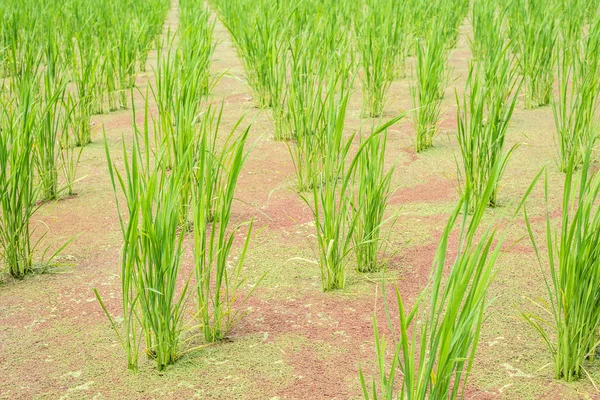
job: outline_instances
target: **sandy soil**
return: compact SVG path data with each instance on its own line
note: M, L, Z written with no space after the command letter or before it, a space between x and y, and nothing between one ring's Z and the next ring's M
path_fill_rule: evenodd
M317 266L296 259L315 257L312 216L294 189L294 172L286 145L272 140L273 127L268 112L254 109L251 92L245 83L244 72L225 28L219 22L216 29L217 45L212 68L215 76L227 71L214 90L214 102L224 101L224 127L231 127L242 114L251 125L251 153L240 178L232 222L242 222L254 217L258 233L253 238L245 270L251 284L267 271L265 279L249 302L249 313L227 341L200 351L188 353L164 373L159 373L151 361L142 359L139 373L127 372L125 357L92 291L98 287L110 311L119 316L120 300L119 264L122 240L102 143L102 125L106 131L109 148L118 166L122 164L121 142L131 143L131 115L129 110L94 117L94 142L83 150L76 196L43 206L35 221L40 231L48 229L47 239L52 247L77 236L60 257L61 268L52 273L6 283L0 289L0 399L153 399L188 398L213 399L338 399L361 398L358 377L359 360L369 375L373 369L374 351L372 317L374 310L381 316L382 305L379 274L366 276L350 273L347 290L322 294ZM510 218L533 177L546 164L553 192L549 207L557 210L563 178L555 166L554 125L550 106L526 112L520 103L510 126L507 145L520 144L509 164L500 194L500 207L490 210L484 221L487 225L496 221L507 236L506 251L500 259L498 276L491 290L492 303L483 330L477 361L470 383L467 399L577 399L600 398L589 381L567 384L554 382L550 355L538 336L519 316L519 310L532 310L529 299L545 295L541 271L537 264L521 218ZM427 281L437 240L458 198L455 158L460 156L455 138L456 124L455 90L463 90L470 51L464 32L450 59L451 80L443 105L444 119L433 149L417 156L412 148L413 132L409 117L390 130L387 157L390 165L398 161L393 183L397 188L388 211L400 215L389 236L393 252L386 279L390 291L396 284L409 302ZM385 116L393 116L411 107L408 78L393 83ZM358 86L350 104L347 131L370 128L372 121L360 119L362 97ZM533 192L529 206L537 234L542 234L543 195L540 187ZM152 76L150 72L139 77L138 84L142 93ZM167 27L176 27L178 11L174 8L168 16ZM600 368L590 366L589 373L600 382ZM156 54L151 54L149 64L155 62ZM141 109L142 98L135 98Z

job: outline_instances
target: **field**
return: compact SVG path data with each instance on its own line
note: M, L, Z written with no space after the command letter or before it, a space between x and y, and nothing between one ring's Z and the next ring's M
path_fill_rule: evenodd
M105 34L121 26L115 37L115 63L97 67L97 81L85 77L84 43L93 43L90 60L109 60L112 53L90 31L48 47L31 63L26 50L11 50L10 10L42 8L37 2L12 0L1 6L0 85L0 196L0 353L1 399L600 399L600 361L596 358L600 336L600 177L597 160L597 100L600 89L600 12L595 1L489 0L441 0L432 2L379 0L344 2L310 0L295 6L261 0L167 1L99 0L112 16ZM65 51L59 72L51 75L51 53ZM138 43L147 36L130 61L125 61L128 43ZM85 19L87 8L60 12ZM81 94L101 86L99 97ZM61 9L60 2L50 1L47 10ZM26 35L36 48L38 34Z

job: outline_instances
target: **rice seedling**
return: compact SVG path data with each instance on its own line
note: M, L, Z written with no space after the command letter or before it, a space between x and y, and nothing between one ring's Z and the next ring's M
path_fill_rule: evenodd
M272 105L272 120L274 128L274 132L273 139L279 141L285 141L293 139L293 133L290 127L290 115L287 109L287 102L288 90L287 87L278 102Z
M438 25L430 25L432 29L440 29L445 39L445 46L447 50L455 48L458 42L459 34L459 28L468 14L470 7L470 0L454 0L452 1L446 1L436 4L434 17L439 19Z
M411 51L411 48L414 40L410 28L410 22L409 1L405 2L391 2L391 14L395 16L396 20L395 27L395 31L392 37L392 44L396 58L394 65L395 69L390 75L390 79L397 78L404 78L406 75L406 61Z
M119 73L117 64L114 65L115 68L111 71L115 76L109 76L105 70L109 65L104 58L100 58L96 63L95 72L95 84L89 87L90 95L90 115L97 115L106 114L110 111L106 104L105 100L108 95L109 82L112 80L117 89L119 86ZM114 51L106 50L100 51L103 53L118 53L118 49L116 45ZM116 98L121 97L121 91L117 90L113 94ZM109 46L109 44L104 44L104 46Z
M135 17L133 20L132 26L137 38L136 41L138 48L137 52L139 68L142 72L146 71L147 58L153 42L156 37L160 33L170 5L168 1L159 0L147 2L135 2L135 8L134 13Z
M547 299L532 300L533 304L543 309L543 316L523 311L524 317L540 335L548 347L553 359L555 378L567 381L577 380L585 374L589 377L585 367L585 360L594 358L598 343L598 330L600 326L600 303L597 294L600 283L600 209L598 205L598 195L600 191L600 174L591 170L591 145L585 152L580 174L575 173L574 157L572 157L566 172L562 204L562 214L559 229L554 229L548 208L549 185L547 175L545 181L546 211L546 231L547 259L551 270L547 274L525 207L524 213L527 226L532 243L544 276L547 294Z
M395 46L399 40L395 37L400 29L395 25L400 22L395 18L395 2L374 0L368 0L364 6L355 24L356 30L357 47L360 55L360 63L362 68L363 96L363 115L374 117L380 116L383 112L387 93L395 74L398 57Z
M353 244L358 245L356 249L360 269L373 268L376 263L381 221L387 198L391 173L384 174L382 160L375 154L385 144L378 136L403 116L393 119L379 128L362 144L346 170L349 153L354 135L344 140L344 127L349 95L346 90L335 96L329 96L323 138L325 149L322 170L313 177L312 196L301 194L303 201L310 207L314 217L318 244L318 264L320 268L323 292L345 288L347 258L353 250ZM354 195L354 181L359 178L359 192ZM361 195L370 196L366 203ZM372 170L367 171L368 168L379 168L379 172Z
M172 142L175 135L175 107L179 84L179 80L177 59L172 50L167 50L163 56L163 47L162 43L158 43L157 50L157 65L155 73L155 84L150 87L158 109L158 126L155 133L155 139L157 143L157 147L163 148L164 157L168 160L168 167L172 167L173 163L173 153ZM165 39L166 43L173 43L174 39L169 33Z
M328 97L329 106L327 112L323 136L326 147L324 154L322 171L312 177L312 199L301 193L301 197L310 208L314 216L318 245L319 264L323 291L327 291L344 288L346 281L346 260L352 249L352 240L356 217L351 215L351 204L352 174L345 171L346 159L352 142L352 138L344 142L344 122L347 108L348 94L340 94L339 100L333 96Z
M361 368L360 378L364 399L453 399L462 398L474 361L487 304L487 291L495 276L495 266L502 243L502 238L497 239L495 229L489 228L482 232L478 229L488 202L483 201L474 206L469 205L470 196L465 195L461 199L443 231L433 263L429 286L420 293L411 309L407 309L401 294L397 288L396 294L399 310L399 335L395 341L392 364L386 369L385 338L380 335L375 316L374 327L379 383L374 377L370 391ZM463 215L460 231L458 253L452 264L449 275L444 278L450 236L461 214ZM490 196L495 184L493 178L488 184L483 199ZM474 210L471 218L466 217L470 208ZM392 322L388 320L389 328L393 333ZM396 381L401 378L400 391Z
M511 67L511 59L506 56L497 56L493 62L500 64L489 67L470 65L466 91L461 102L456 93L458 130L457 137L460 148L465 182L462 190L472 196L470 203L474 205L485 202L492 207L497 206L497 198L499 181L506 167L509 158L516 146L516 144L505 153L504 148L507 129L516 104L518 89L516 77ZM498 174L495 182L495 186L487 199L481 198L488 186L488 182L494 174ZM497 51L506 52L506 47L499 47ZM491 71L496 71L490 75L485 74Z
M584 27L586 23L586 7L591 5L586 4L586 0L572 0L574 1L564 2L560 1L556 2L556 13L559 17L557 20L557 29L560 33L566 48L574 50L581 46L577 43L580 41L584 31Z
M112 51L109 51L103 61L102 69L106 72L104 85L106 90L106 105L108 113L120 109L119 100L120 95L118 90L119 86L117 68L117 52L114 48Z
M381 231L386 221L384 217L389 197L392 193L391 182L395 167L385 170L385 158L387 139L387 128L402 118L401 115L377 129L361 144L354 171L355 191L352 202L352 211L356 219L353 234L353 247L359 272L372 272L378 270L382 264L379 256L382 249Z
M59 168L62 173L64 183L64 187L59 190L59 192L66 191L67 196L72 196L76 194L74 187L74 183L76 182L77 174L77 170L83 151L82 147L76 147L74 138L66 129L60 138L59 143L60 150L59 151ZM69 115L65 118L69 120Z
M445 67L447 56L444 39L441 31L434 31L429 38L418 42L417 47L416 77L411 89L411 94L414 106L414 122L416 135L415 148L417 152L421 152L433 146L433 141L438 129L437 125L440 119L442 94L446 85L446 74Z
M436 33L442 36L445 50L453 49L458 41L458 29L468 12L470 2L465 0L456 0L432 2L423 2L415 0L408 0L407 7L410 11L411 16L408 23L412 32L413 36L417 41L424 40Z
M182 60L182 76L195 75L195 79L200 80L200 94L205 95L209 94L210 84L210 63L216 44L214 40L214 33L215 21L209 22L210 17L208 9L201 7L197 7L197 3L187 0L180 2L181 9L180 30L179 56Z
M24 15L15 12L9 17L5 27L6 29L3 33L6 44L4 52L5 52L6 75L14 79L18 79L24 76L24 70L31 66L32 62L32 57L35 57L34 46L31 45L32 39L31 35L36 29L22 29L21 27L32 28L31 23Z
M518 67L524 81L525 108L530 109L549 104L551 97L551 92L554 79L554 71L556 60L554 49L557 37L554 7L541 0L513 0L506 5L508 21L508 31L518 63Z
M473 2L471 22L473 33L473 37L470 41L470 45L474 59L478 61L485 60L489 52L493 52L496 47L499 40L504 40L502 31L503 19L499 11L496 1L476 0Z
M577 43L576 47L572 46L568 37L564 37L559 51L561 57L558 64L559 97L553 103L554 118L557 133L558 157L559 169L563 172L567 171L571 162L576 170L583 161L585 149L591 140L596 140L597 134L596 130L597 126L596 110L598 105L598 98L600 86L600 71L598 67L600 60L597 49L600 44L600 19L591 26L583 43Z
M195 183L192 190L193 198L194 243L197 310L200 328L206 342L215 342L223 339L244 314L241 308L258 284L257 282L241 300L238 293L247 280L241 276L253 228L253 222L249 222L242 249L232 266L231 258L235 238L246 224L242 224L230 229L231 209L239 176L247 155L244 149L249 130L249 126L239 137L234 137L237 126L230 132L222 149L217 152L214 143L222 115L222 106L215 123L216 130L203 132L197 144L197 157L194 175ZM213 119L209 109L206 119Z
M320 59L320 63L326 67L328 79L337 81L336 91L339 92L353 88L356 75L357 75L357 59L355 55L354 44L352 40L351 19L349 14L353 8L344 8L343 3L330 1L333 4L329 4L329 13L325 16L324 20L318 20L314 22L314 30L312 34L321 37L320 51L318 55Z
M22 278L33 271L33 265L32 258L35 245L31 241L30 220L38 208L36 201L38 197L38 192L34 182L34 140L37 128L37 111L38 105L33 95L33 87L36 83L34 77L30 74L23 78L15 89L17 97L11 101L4 99L0 105L0 119L2 123L0 135L0 205L1 209L0 230L0 245L2 258L11 276L15 278Z
M121 271L122 292L125 332L124 337L119 333L114 322L96 290L96 295L127 353L129 369L137 369L140 338L139 329L143 332L147 355L155 359L158 369L163 370L179 357L184 310L187 300L188 278L178 292L177 286L182 257L182 246L185 231L179 229L181 181L177 175L168 173L161 153L151 155L148 122L148 100L146 100L144 129L141 133L136 126L134 109L134 137L130 158L124 143L125 174L119 172L113 164L107 144L105 146L110 175L118 210L124 242ZM119 188L125 196L129 218L126 222L122 216L118 194Z
M210 60L214 46L212 39L214 24L208 24L208 14L205 9L193 15L191 9L185 18L186 24L180 33L177 53L169 49L163 58L160 47L158 53L159 57L155 88L152 89L160 112L156 131L159 147L164 149L167 166L173 169L173 174L178 175L181 182L181 224L186 227L189 221L191 196L192 172L194 165L194 155L190 150L198 139L198 131L196 126L199 120L200 105L203 98L209 92Z
M173 134L169 139L172 142L169 148L173 150L172 168L173 174L179 177L181 186L180 189L181 210L180 214L182 226L187 226L190 209L192 174L194 160L194 156L190 149L193 148L197 136L196 125L199 103L201 97L200 93L202 89L200 81L191 76L181 84L180 90L177 94L173 118L174 129Z
M119 87L118 86L120 108L126 109L128 104L127 94L130 89L134 87L136 75L135 72L135 65L137 57L137 45L135 33L130 27L123 27L122 24L117 37L116 45L117 65L117 72Z
M291 47L291 73L287 96L287 103L288 127L291 131L290 135L295 138L295 142L287 144L297 177L297 187L299 191L305 191L310 189L315 177L322 165L324 154L324 142L322 133L325 127L325 119L328 105L332 104L330 100L335 94L334 90L327 90L328 65L320 62L319 52L323 43L319 43L319 39L304 33Z
M430 28L429 24L425 23L433 17L434 3L432 2L423 2L415 0L407 0L407 6L410 11L408 24L414 41L412 44L411 55L415 55L416 48L415 46L418 40L425 38Z
M83 147L91 142L91 116L93 113L93 89L95 85L96 77L96 71L98 60L93 52L93 48L88 49L83 47L84 39L78 36L75 40L75 47L73 64L77 67L72 71L77 89L77 107L75 110L74 117L76 121L75 134L75 145Z
M40 193L43 200L51 200L56 199L58 192L58 155L60 137L68 130L68 120L65 116L64 108L64 102L66 87L62 73L58 71L57 58L55 54L57 50L50 44L46 51L46 67L43 80L44 89L43 93L44 99L41 114L41 125L35 138L36 152L35 158L40 185Z
M232 169L230 158L232 153L241 145L237 142L242 138L235 139L234 135L243 121L241 117L227 135L224 143L221 139L220 129L223 116L223 103L218 110L212 103L202 113L200 117L198 135L194 143L196 157L200 154L207 153L202 162L204 167L203 174L205 178L203 183L193 177L196 186L202 187L203 200L206 208L205 214L207 222L220 221L218 213L221 194L225 193L231 179L237 179L237 175L232 175L227 171ZM199 161L194 159L194 168L198 168Z
M223 22L231 34L235 42L246 72L248 83L254 92L255 101L258 108L270 107L280 102L285 83L286 65L279 60L285 49L286 40L283 40L286 22L285 14L281 11L285 7L278 4L264 3L257 2L255 8L250 8L250 3L238 3L227 8L220 7Z

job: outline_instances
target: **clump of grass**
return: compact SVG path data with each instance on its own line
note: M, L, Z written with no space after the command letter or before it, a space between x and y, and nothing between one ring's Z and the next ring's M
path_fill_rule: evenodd
M352 248L352 240L356 217L350 217L351 205L351 191L352 187L351 174L345 171L346 159L353 139L344 140L344 122L346 114L348 99L348 93L340 95L339 99L331 95L328 99L329 105L324 128L323 137L327 147L324 155L322 171L312 177L312 199L304 195L300 196L311 209L314 217L317 235L319 258L318 262L321 272L321 278L323 291L327 291L344 288L346 281L346 260Z
M554 69L556 62L554 50L557 36L555 12L555 7L542 0L514 0L506 4L509 30L508 31L518 63L519 69L524 81L525 108L530 109L549 104L551 97L552 86L554 81Z
M397 117L376 130L371 137L362 143L356 155L352 158L349 166L346 170L349 153L354 135L344 140L344 126L349 96L348 92L342 90L339 95L328 97L327 115L323 135L325 147L322 171L313 177L311 197L301 194L301 198L311 209L314 217L318 244L317 250L323 291L327 291L344 288L346 283L346 270L347 260L355 244L360 269L373 268L377 265L380 230L389 192L391 174L383 171L383 160L377 153L385 144L378 136L402 117ZM354 193L355 179L359 180L358 193ZM369 195L368 202L359 196Z
M399 2L391 1L391 10L390 12L396 20L395 25L395 31L392 36L392 44L396 58L394 65L395 70L390 75L390 79L399 78L404 78L406 75L406 61L411 51L413 40L412 34L410 28L410 2Z
M64 185L65 186L58 191L65 192L69 197L76 194L74 187L77 176L77 170L83 151L82 147L77 148L75 145L75 140L72 134L67 128L62 134L59 140L59 151L58 155L59 161L59 169L62 173ZM70 121L71 107L66 110L66 121Z
M471 20L473 33L473 37L470 41L470 46L472 51L473 57L476 61L484 61L490 52L494 53L499 40L504 40L502 31L503 21L502 15L499 11L498 5L496 1L480 0L475 0L473 3Z
M464 176L465 180L463 190L471 196L470 203L474 205L485 202L492 207L497 206L498 185L509 158L516 145L505 152L504 147L507 129L516 104L518 90L516 78L511 67L511 59L507 56L499 56L493 61L496 65L487 68L482 65L471 65L467 82L467 87L461 103L456 94L458 130L457 137L461 152ZM488 186L488 182L497 171L499 175L489 198L481 198ZM499 47L498 51L505 52L507 48ZM495 71L490 75L486 75L490 71Z
M446 44L441 31L434 31L427 39L418 41L416 50L417 56L415 81L411 89L414 108L414 121L416 137L415 142L415 148L417 152L421 152L433 146L433 139L437 133L441 112L441 103L446 85L446 68L447 52L445 48Z
M182 60L182 75L187 76L192 76L199 81L200 93L203 95L208 95L211 87L210 78L210 66L216 43L214 39L214 35L215 21L210 22L210 14L207 8L197 6L197 3L187 0L180 1L181 11L179 34L180 39L178 55Z
M400 31L397 25L400 21L392 11L396 11L395 2L389 1L369 0L359 12L359 16L355 22L357 47L360 55L359 59L362 68L363 96L363 114L370 117L379 117L383 112L387 93L397 70L396 63L399 57L396 52L398 39L396 37Z
M600 71L598 67L600 60L597 50L600 45L600 20L590 27L586 39L573 45L570 37L563 36L559 53L561 57L558 65L559 99L553 102L554 119L557 132L557 139L559 158L559 169L563 172L567 171L572 161L575 169L582 164L586 148L591 140L596 140L597 133L596 128L596 112L600 87Z
M117 56L116 70L118 79L119 106L123 109L127 108L128 104L128 100L127 95L134 86L136 77L136 63L138 55L137 52L138 51L137 36L134 30L130 27L120 25L121 29L118 30L118 35L116 38L116 44L115 48Z
M205 341L214 342L223 339L244 314L241 307L257 285L245 296L240 305L238 290L247 283L241 274L252 231L252 221L245 238L243 249L232 270L231 255L235 239L243 225L230 230L231 207L238 178L247 155L244 150L249 128L238 138L233 135L242 120L235 125L222 147L216 146L223 107L216 114L211 106L202 114L198 129L193 129L188 149L179 154L172 169L168 167L173 161L168 155L169 147L159 145L154 153L150 135L147 93L143 131L139 132L133 115L135 133L130 157L124 144L125 173L120 173L114 166L106 147L109 170L118 208L117 182L125 196L129 220L121 219L124 247L121 271L122 293L125 333L120 332L98 293L96 295L127 354L128 368L137 370L140 344L143 336L147 354L156 360L158 369L162 370L175 361L182 353L183 314L188 298L189 278L184 278L182 286L178 289L183 250L183 241L187 226L181 227L182 213L192 212L193 217L195 269L195 292L197 296L197 315ZM185 203L181 197L191 198Z
M598 9L598 4L586 4L586 0L574 0L567 2L556 2L554 11L557 16L557 27L561 34L565 47L572 49L580 48L579 42L584 32L584 27L586 24L586 9L591 11L595 8ZM593 19L589 22L593 26Z
M546 212L546 241L550 270L549 277L546 272L525 207L525 218L530 237L544 275L548 299L533 300L534 304L543 309L543 317L529 312L522 314L542 337L553 357L555 378L570 381L577 380L585 374L589 376L584 366L585 360L594 358L598 343L598 330L600 326L600 300L597 295L600 284L600 208L598 204L600 189L600 173L591 171L591 145L585 153L580 174L575 173L574 157L567 168L563 194L561 223L558 229L553 228L548 205L549 186L547 176L545 180ZM579 174L579 183L575 182Z
M177 294L178 277L182 259L182 249L184 230L179 230L181 182L178 175L168 173L163 157L163 153L151 154L151 145L147 120L148 116L148 104L146 99L144 131L140 132L136 125L130 157L124 143L125 174L119 172L113 164L106 144L106 153L124 240L121 270L122 298L125 332L122 336L117 329L115 323L103 303L97 290L96 295L126 351L129 369L137 369L141 338L138 330L143 332L147 355L155 359L158 369L163 370L179 357L184 308L187 298L188 279ZM129 220L124 220L121 213L117 184L124 194Z
M55 53L57 49L49 45L46 51L46 68L43 80L43 108L41 114L42 123L36 134L36 157L35 157L40 184L40 193L43 200L51 200L56 199L59 191L58 187L59 151L59 142L62 135L68 134L68 117L65 105L65 97L66 85L61 72L57 71L58 65Z
M73 61L75 67L73 76L77 90L77 106L74 111L74 116L76 121L75 134L75 142L76 146L84 146L91 143L91 118L94 104L93 89L95 87L97 76L96 72L98 59L93 52L94 48L86 48L84 39L80 37L75 39L75 49L73 53L74 58Z
M216 129L204 131L197 144L198 157L194 171L193 202L193 211L197 310L200 327L206 342L215 342L223 339L244 314L240 309L259 283L255 284L246 296L239 300L239 289L247 283L241 274L252 234L253 222L249 223L241 252L232 265L231 256L235 238L239 235L244 223L230 230L231 210L238 179L247 155L244 148L248 136L249 126L239 137L233 137L239 122L230 133L222 149L217 151L214 143L222 112L222 108L216 121ZM205 118L214 119L209 112Z
M164 149L167 164L181 180L181 225L186 227L190 224L192 187L195 156L192 151L198 138L198 125L202 100L209 94L211 88L210 73L210 64L215 45L213 41L214 23L210 23L208 10L195 8L192 3L182 2L182 19L180 28L175 37L168 36L166 41L172 47L163 54L162 44L158 49L158 62L155 87L152 88L159 110L159 120L156 126L158 146ZM176 38L180 41L175 44Z
M362 142L356 160L354 173L355 189L352 204L352 211L355 215L355 228L353 232L353 247L359 272L372 272L378 270L382 264L380 257L382 246L381 232L385 221L384 216L389 198L392 193L391 182L395 167L385 170L385 159L387 139L387 128L402 118L404 116L399 116L375 130L372 135Z
M2 121L0 139L0 245L2 258L11 276L15 278L22 278L33 270L32 256L35 245L31 241L30 220L38 208L36 202L38 195L34 180L34 142L37 126L37 106L33 93L33 88L36 83L34 76L30 75L23 78L14 90L18 93L14 101L2 100L0 107L0 121Z
M327 124L326 119L330 111L328 107L332 106L337 84L344 79L339 75L332 77L335 73L331 64L322 60L320 52L325 51L326 43L320 36L312 36L309 31L305 31L291 45L291 60L290 82L288 86L287 103L288 126L295 141L287 144L297 176L297 187L299 191L306 191L311 189L315 177L321 169L324 162L326 143L323 133Z
M448 222L440 240L433 264L429 287L420 294L412 308L406 309L401 293L396 288L396 294L399 310L399 334L395 343L391 367L386 368L386 341L380 334L374 317L374 327L379 383L374 378L370 391L361 368L360 379L365 400L378 398L389 399L462 398L474 362L487 302L487 291L495 276L495 266L503 240L497 240L495 229L488 229L481 233L479 226L488 202L481 202L472 207L469 203L470 196L463 196ZM452 264L449 275L444 280L450 236L457 220L463 214L457 255ZM485 199L491 194L494 187L492 179L486 188ZM472 217L468 219L468 209L474 209ZM402 378L399 392L396 380ZM389 330L394 331L390 321Z
M287 23L286 8L283 4L274 4L260 1L255 3L245 2L239 2L226 6L219 2L223 22L233 37L245 69L249 86L253 89L256 105L260 108L271 107L279 102L284 89L286 66L280 59L282 53L286 50L283 35Z

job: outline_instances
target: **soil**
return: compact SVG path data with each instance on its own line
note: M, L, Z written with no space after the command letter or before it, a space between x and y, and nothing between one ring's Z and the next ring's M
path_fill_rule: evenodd
M111 314L120 316L120 288L119 273L122 238L102 141L102 126L116 166L122 165L122 143L130 144L132 132L130 109L93 117L93 142L83 150L75 196L42 207L34 222L39 232L49 231L42 244L55 248L68 239L75 238L58 259L59 268L18 281L8 281L0 287L0 399L360 399L359 361L368 377L374 373L375 359L372 316L384 321L380 274L361 275L350 271L346 290L322 293L318 267L301 259L315 259L312 214L294 190L294 170L285 144L272 140L273 127L268 110L256 110L241 64L226 29L217 21L217 45L212 66L215 76L227 72L214 89L213 102L224 102L223 132L245 114L245 124L253 123L250 135L251 152L240 178L233 211L233 224L254 218L257 232L253 237L244 271L250 284L267 275L246 305L248 313L225 342L183 355L177 363L160 374L151 360L142 359L139 372L128 372L125 356L92 290L98 288ZM555 167L554 127L551 107L527 110L519 103L509 130L507 145L519 144L504 175L498 208L489 210L483 224L495 223L507 236L507 244L498 265L498 275L493 285L476 364L469 381L466 399L600 399L589 379L570 384L554 381L550 353L534 330L519 317L521 311L535 310L530 300L546 296L542 275L548 268L537 263L521 217L511 217L534 176L546 164L552 191L550 210L558 210L563 176ZM427 283L438 239L458 199L455 90L463 91L470 52L464 28L457 49L450 54L451 78L443 105L444 119L433 149L416 155L410 115L390 130L387 155L389 166L398 161L393 180L395 190L388 212L398 217L390 232L390 256L385 279L388 294L397 286L408 305ZM385 116L393 116L410 108L409 77L393 83ZM535 221L535 233L543 237L544 196L539 186L529 198L528 211ZM368 129L374 121L360 120L362 97L359 84L350 103L348 130ZM153 76L150 71L137 78L141 94ZM600 382L600 369L597 364L587 367L591 377ZM174 6L165 26L177 26L177 11ZM393 315L397 308L389 295L388 304ZM451 254L457 253L455 239L450 244ZM149 64L155 63L156 53L149 56ZM144 99L136 96L140 110ZM551 217L558 219L561 212L553 212Z

